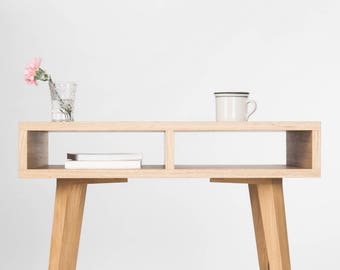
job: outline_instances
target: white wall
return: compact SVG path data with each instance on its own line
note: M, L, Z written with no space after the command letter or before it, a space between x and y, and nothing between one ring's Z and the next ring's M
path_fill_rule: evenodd
M340 65L340 2L335 0L242 1L153 1L149 0L107 1L82 1L50 0L24 1L2 0L0 6L1 149L0 210L0 269L47 269L55 185L53 180L26 180L17 178L17 121L49 121L49 96L47 85L42 83L37 87L26 85L23 80L23 67L33 56L43 57L43 66L57 79L78 81L76 120L214 120L213 90L235 89L250 90L260 106L252 120L322 120L322 178L287 180L285 190L292 269L339 269L340 236L339 197L340 180L337 161L339 149L339 107ZM257 269L257 258L247 188L242 185L209 184L206 180L181 180L131 180L130 184L89 186L77 269L217 269ZM141 143L146 150L151 143L150 160L159 154L152 138L143 138ZM202 152L192 153L192 157L204 158L209 148L205 147ZM217 158L223 158L223 139L220 150L212 141L213 148L220 151ZM62 139L58 138L55 149L64 149ZM97 143L97 148L105 148L106 139ZM70 145L77 142L74 137L65 137ZM87 145L83 137L79 144ZM276 158L276 152L268 150Z

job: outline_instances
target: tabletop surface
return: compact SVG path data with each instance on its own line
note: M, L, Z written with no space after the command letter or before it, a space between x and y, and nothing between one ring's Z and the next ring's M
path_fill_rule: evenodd
M164 131L168 130L181 131L233 131L231 130L240 131L278 131L301 130L320 130L321 122L311 121L298 122L288 121L282 121L276 122L272 121L262 122L226 122L204 121L194 121L190 122L180 121L165 121L161 122L153 121L154 122L146 121L131 122L125 121L121 121L117 122L23 122L19 123L19 128L24 130L39 131L135 131Z

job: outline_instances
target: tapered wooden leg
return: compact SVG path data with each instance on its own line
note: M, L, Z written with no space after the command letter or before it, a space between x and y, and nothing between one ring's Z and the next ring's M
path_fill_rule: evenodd
M282 184L282 179L272 179L271 183L259 184L250 184L249 189L252 207L253 216L260 269L263 270L290 270L290 263L288 241L286 225L286 220L284 202Z
M55 200L54 217L50 253L49 270L75 270L76 267L79 243L82 222L87 183L77 183L67 182L67 180L58 179L57 184Z
M256 239L256 243L257 247L260 270L269 270L269 263L267 254L267 250L265 240L264 233L264 229L263 225L259 199L257 185L253 184L249 184L249 191L251 203L252 212L253 218L254 228Z

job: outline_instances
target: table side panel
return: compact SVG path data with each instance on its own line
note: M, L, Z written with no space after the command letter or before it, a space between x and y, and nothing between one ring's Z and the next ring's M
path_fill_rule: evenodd
M19 129L18 144L18 166L19 172L27 169L27 135L28 131L27 130Z
M313 130L312 136L314 137L312 138L313 144L313 148L312 146L313 151L313 155L312 159L313 159L312 163L312 167L313 169L320 178L321 174L321 131L320 129L318 130Z
M311 169L320 175L320 130L313 130L309 131L287 131L286 140L286 155L287 165L294 166L306 169Z

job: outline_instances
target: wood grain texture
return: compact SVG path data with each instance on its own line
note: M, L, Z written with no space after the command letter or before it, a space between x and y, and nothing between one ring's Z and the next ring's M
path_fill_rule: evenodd
M260 270L269 270L269 263L267 249L265 239L264 228L262 220L262 217L261 210L257 185L253 184L249 184L249 192L251 204L253 220L255 234L257 250L258 252L258 257ZM267 181L271 181L271 179L266 179Z
M210 178L210 182L215 183L227 183L246 184L260 184L271 183L271 179L270 178L266 179L268 178Z
M127 183L129 179L125 178L97 178L93 179L89 178L88 179L84 178L77 179L75 178L64 178L62 179L64 183L73 184L95 184L114 183Z
M217 122L213 121L211 122L22 122L19 124L20 128L24 130L72 132L81 131L91 131L95 132L104 131L120 131L118 132L127 131L139 131L137 132L148 131L163 132L168 130L181 131L276 131L299 130L320 130L320 122L238 122Z
M286 137L286 141L287 151L286 149L287 163L288 165L295 166L308 169L311 169L313 164L312 156L313 152L313 140L312 131L287 131Z
M25 122L19 124L19 177L28 178L153 178L291 178L318 177L320 173L320 122L314 122L60 122ZM65 132L80 132L87 131L100 132L131 131L164 132L165 136L164 143L164 167L160 165L143 166L142 169L135 169L123 170L117 169L106 170L91 169L77 170L66 169L62 166L47 165L47 133L56 131ZM197 132L207 131L287 131L287 165L189 165L174 165L175 147L174 137L176 132L191 131Z
M167 130L164 135L165 138L164 143L164 152L165 168L168 170L174 169L175 157L174 158L175 144L175 136L173 131L171 130Z
M32 169L48 165L48 131L30 131L19 129L19 141L18 148L19 170Z
M267 270L291 270L290 261L286 220L282 183L282 179L272 179L272 184L265 184L251 185L250 190L252 194L251 198L255 208L254 215L255 213L254 222L255 230L257 233L257 245L261 248L258 250L260 266L261 265ZM267 257L269 264L269 268L265 268ZM265 249L263 249L264 241L265 243Z
M286 161L287 165L294 166L306 169L312 169L315 173L315 175L320 176L321 167L320 162L321 162L320 155L321 157L320 136L320 130L313 130L309 131L287 131L286 138Z
M47 165L48 163L48 132L44 131L29 131L27 134L27 167L28 169L32 169Z
M290 261L282 184L282 178L293 178L316 177L320 176L320 122L314 122L60 122L24 122L19 124L19 176L25 178L58 178L57 183L50 255L49 270L75 270L76 266L87 184L127 182L127 178L210 178L210 182L233 183L242 183L249 184L249 188L260 268L262 270L290 270ZM48 165L48 132L126 132L164 132L164 165L156 165L144 166L140 169L85 169L81 170L65 169L63 165ZM249 132L264 131L287 131L287 164L279 165L175 165L174 155L175 151L175 132L218 132L221 131L245 131Z
M18 168L19 172L22 171L26 171L27 169L27 135L28 131L27 130L19 129L18 142ZM19 174L20 176L20 173Z
M83 214L87 184L69 183L61 179L57 179L57 184L55 201L54 216L51 244L49 266L49 270L75 270L77 261L78 251L80 236Z
M313 169L301 169L294 167L283 165L220 165L175 165L175 169L165 169L163 165L157 165L143 166L142 169L100 169L96 170L90 169L64 169L64 165L49 165L38 169L24 170L19 171L19 177L24 178L93 178L91 179L100 178L285 178L293 178L318 177L318 175Z
M312 167L316 174L320 176L321 176L321 130L313 130L312 133Z

